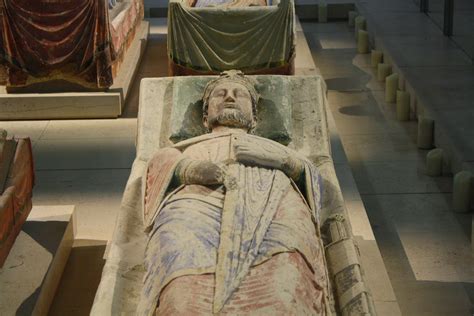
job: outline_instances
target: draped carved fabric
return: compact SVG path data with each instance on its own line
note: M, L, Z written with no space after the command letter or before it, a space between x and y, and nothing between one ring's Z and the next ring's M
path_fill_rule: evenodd
M213 72L234 69L240 69L245 72L252 72L258 69L263 69L286 66L291 62L294 56L295 40L294 9L293 0L282 1L277 5L260 7L212 8L196 8L190 7L182 0L170 1L168 19L168 53L171 61L175 64L195 70Z
M65 73L76 79L79 83L101 88L110 86L112 82L112 63L115 58L110 32L107 2L100 0L70 0L62 1L40 0L2 0L1 15L1 30L0 53L3 60L10 70L9 84L14 86L24 84L27 76L41 77L46 76L55 76L58 72Z

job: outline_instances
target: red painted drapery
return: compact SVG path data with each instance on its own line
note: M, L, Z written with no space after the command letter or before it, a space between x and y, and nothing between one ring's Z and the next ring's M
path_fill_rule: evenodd
M9 86L20 86L25 84L29 76L36 77L48 77L72 81L87 87L102 88L108 87L113 83L112 72L112 66L115 56L110 31L107 2L103 0L1 0L1 26L0 54L9 72Z

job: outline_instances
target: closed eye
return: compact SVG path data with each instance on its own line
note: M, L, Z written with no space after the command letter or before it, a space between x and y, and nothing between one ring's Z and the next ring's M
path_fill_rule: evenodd
M215 97L224 97L226 93L227 92L223 89L218 89L220 90L215 90L212 95Z
M249 97L249 93L246 91L242 89L237 88L235 89L234 90L234 95L237 97Z

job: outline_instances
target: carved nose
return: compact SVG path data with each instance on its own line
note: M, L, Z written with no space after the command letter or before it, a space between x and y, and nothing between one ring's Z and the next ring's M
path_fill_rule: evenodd
M235 98L230 94L229 93L225 99L226 102L235 101Z

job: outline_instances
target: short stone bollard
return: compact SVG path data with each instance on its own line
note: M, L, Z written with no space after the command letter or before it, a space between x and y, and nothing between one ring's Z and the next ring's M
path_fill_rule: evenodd
M399 75L396 73L392 73L392 74L386 77L385 84L385 101L389 103L393 103L396 102L397 93L399 82Z
M327 21L327 4L325 3L322 3L318 4L318 22L321 23L326 23Z
M358 31L361 30L366 30L366 20L364 16L360 16L360 15L355 18L355 33L356 41L358 41Z
M453 210L456 212L470 212L471 192L472 180L472 176L471 172L467 171L460 171L454 176L453 183Z
M391 73L392 69L391 65L383 63L379 63L381 64L378 64L377 73L377 78L379 82L384 82L387 76L389 76Z
M381 51L377 50L372 50L371 53L371 65L373 68L377 68L378 66L378 64L382 63L383 58L383 54Z
M400 121L408 121L410 118L410 95L408 92L404 91L398 90L396 94L396 105L397 119Z
M431 119L421 116L418 119L418 127L417 144L418 148L423 149L429 149L433 148L434 125L434 121Z
M428 152L428 153L426 157L426 173L427 175L432 177L441 176L443 171L443 159L444 153L442 149L440 148L436 148Z
M363 30L359 30L358 35L358 44L357 42L358 52L360 54L367 54L369 51L369 35L367 31Z
M355 25L355 18L359 15L358 12L354 11L349 11L348 14L348 24L350 27L354 27Z

